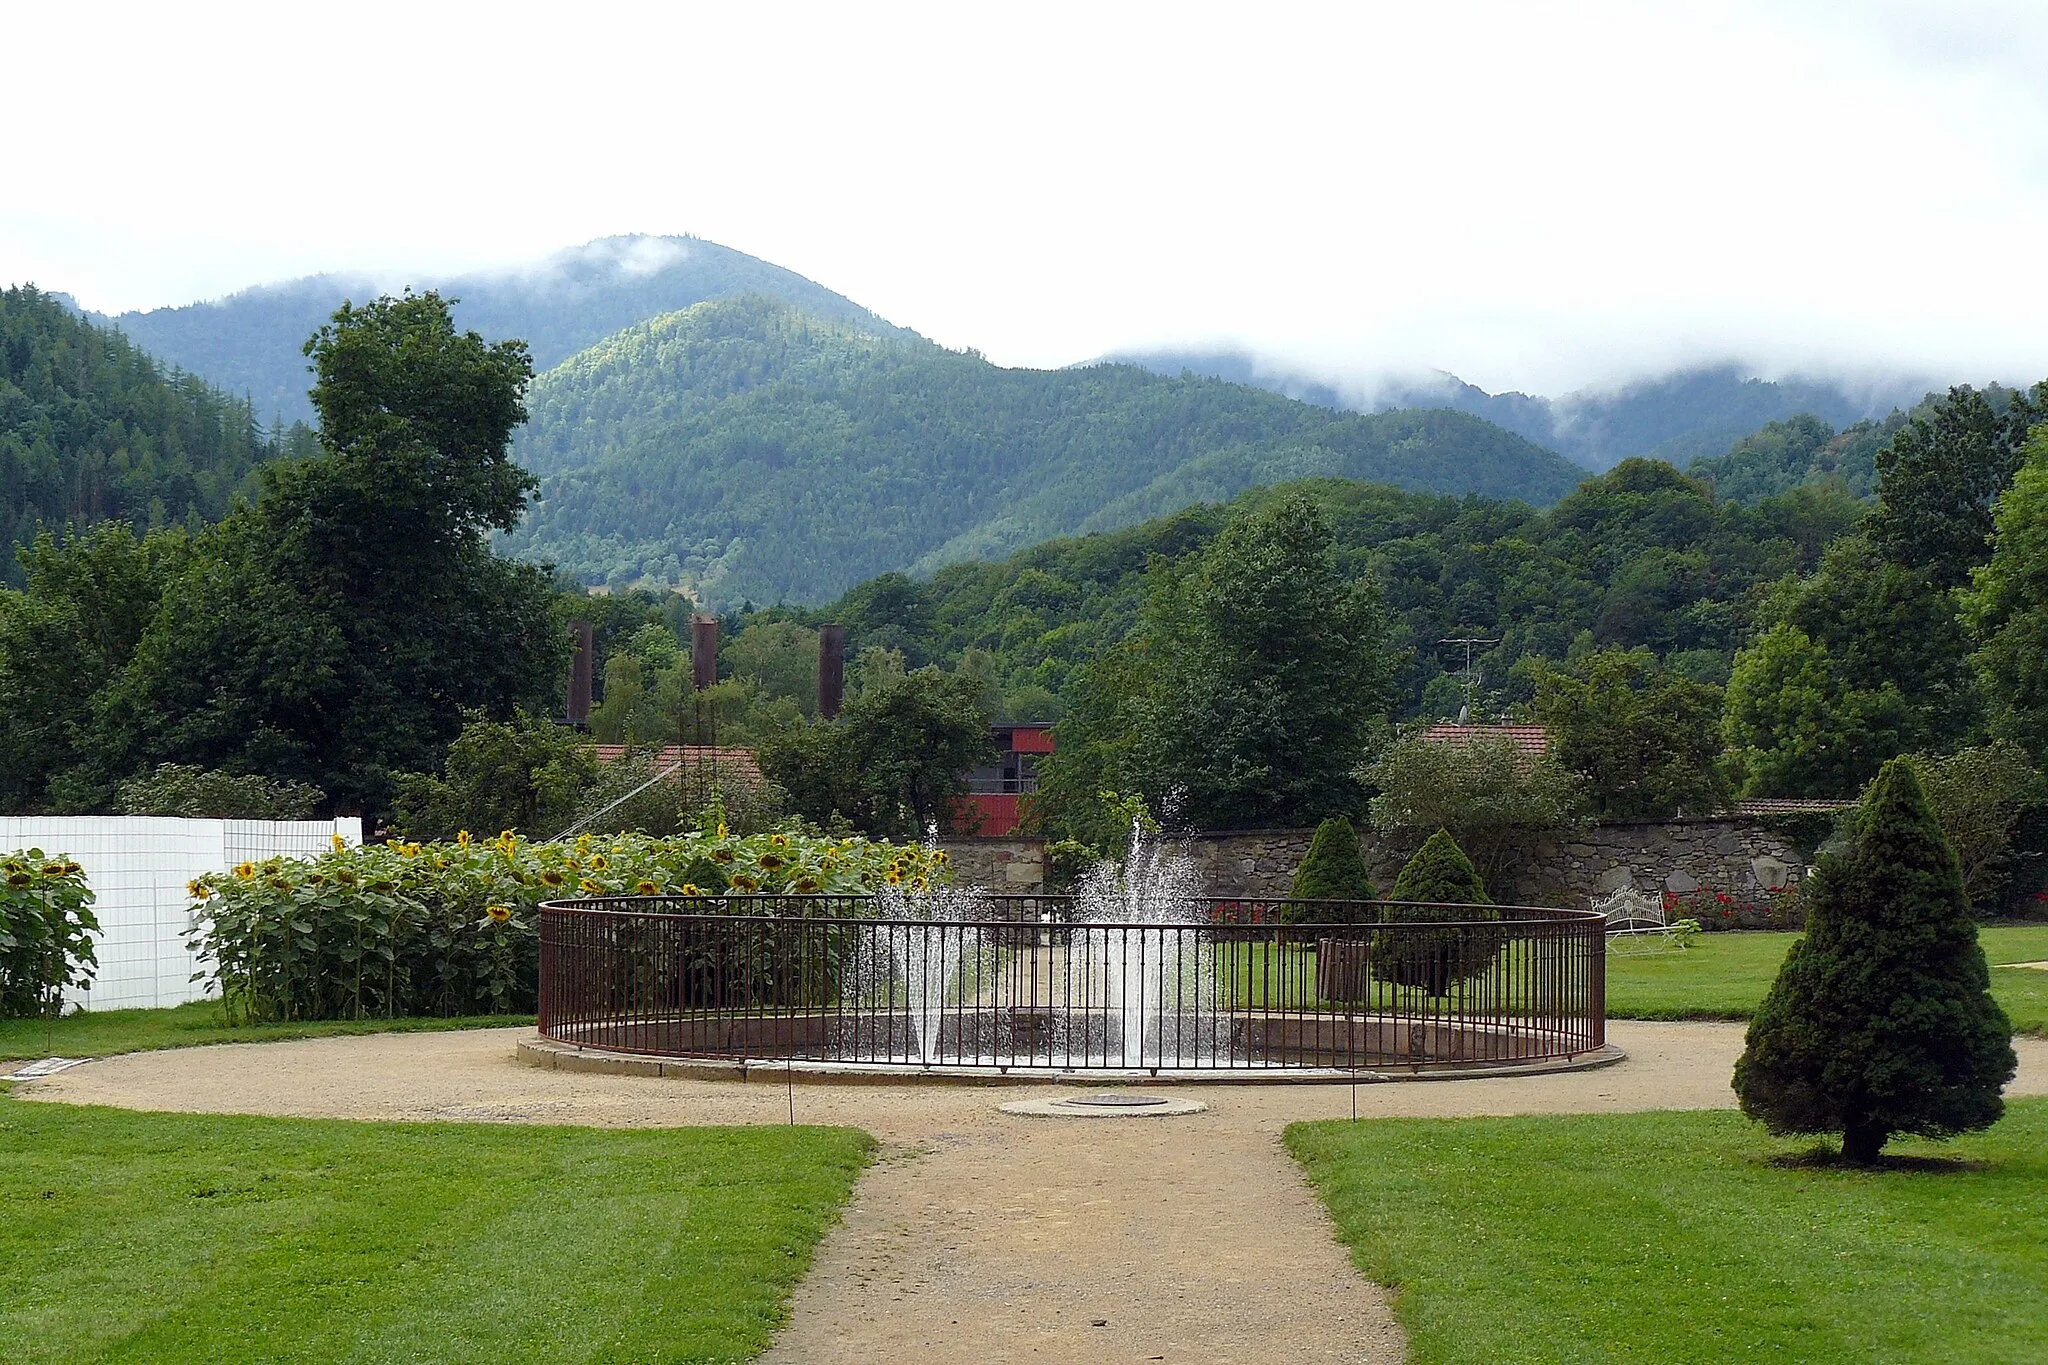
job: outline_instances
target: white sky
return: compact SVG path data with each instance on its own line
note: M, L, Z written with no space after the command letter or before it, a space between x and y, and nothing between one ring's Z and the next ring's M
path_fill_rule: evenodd
M1744 357L1764 371L2033 380L2048 371L2048 3L1384 4L833 4L213 4L118 6L71 1L0 6L0 51L14 130L0 184L0 282L30 280L106 311L178 303L326 268L401 278L516 262L606 234L692 232L793 268L937 340L1013 364L1055 365L1134 346L1236 344L1337 375L1444 367L1488 388L1556 392L1698 360Z

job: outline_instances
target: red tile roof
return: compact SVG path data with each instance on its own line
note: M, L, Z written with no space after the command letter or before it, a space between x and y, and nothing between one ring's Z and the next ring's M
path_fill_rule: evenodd
M1854 800L1843 798L1811 798L1807 799L1743 799L1736 802L1734 808L1737 815L1752 816L1807 813L1832 813L1856 804Z
M1466 743L1483 739L1510 739L1527 754L1539 757L1548 752L1550 741L1547 729L1538 725L1487 725L1444 722L1431 725L1424 733L1424 739L1444 743Z

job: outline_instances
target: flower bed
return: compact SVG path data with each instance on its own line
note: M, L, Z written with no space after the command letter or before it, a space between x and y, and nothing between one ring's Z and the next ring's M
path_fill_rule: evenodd
M735 837L721 825L712 831L665 839L628 835L540 845L507 831L494 839L344 847L314 859L271 859L194 882L193 946L212 960L195 978L215 981L234 1019L279 1020L532 1012L537 991L537 907L545 900L605 896L698 896L723 913L744 913L755 894L860 895L896 884L918 891L949 875L945 855L937 850L789 831Z
M1776 890L1763 889L1742 894L1707 888L1683 895L1667 891L1664 895L1664 908L1668 917L1694 919L1702 931L1741 930L1797 930L1804 927L1806 913L1796 885Z

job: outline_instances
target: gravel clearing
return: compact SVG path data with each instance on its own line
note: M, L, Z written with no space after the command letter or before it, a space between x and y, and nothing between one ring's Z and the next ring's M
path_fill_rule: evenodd
M638 1127L789 1122L792 1096L797 1122L862 1127L885 1144L839 1226L826 1240L768 1360L781 1365L886 1360L913 1365L944 1361L1392 1362L1402 1359L1402 1339L1383 1292L1354 1273L1323 1212L1278 1143L1288 1121L1350 1116L1354 1091L1345 1085L1179 1086L1163 1093L1208 1104L1203 1113L1141 1122L1086 1123L1005 1116L998 1104L1074 1092L1043 1087L782 1084L760 1077L745 1083L598 1075L528 1067L513 1060L522 1029L362 1036L152 1052L94 1061L17 1088L26 1099L171 1111L422 1121L468 1121ZM1745 1026L1613 1022L1609 1036L1630 1058L1600 1071L1357 1087L1358 1116L1464 1116L1732 1107L1728 1081ZM2048 1041L2020 1039L2021 1072L2008 1094L2048 1094Z

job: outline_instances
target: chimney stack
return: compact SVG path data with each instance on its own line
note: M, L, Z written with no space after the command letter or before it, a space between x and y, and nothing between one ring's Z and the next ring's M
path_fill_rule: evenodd
M581 728L587 726L593 695L594 651L594 629L589 621L574 621L569 626L576 645L568 685L566 718L569 724Z
M692 647L693 687L701 693L714 686L717 680L718 627L716 617L701 615L694 618L692 625Z
M821 718L828 720L836 719L840 713L844 691L844 626L836 624L821 626L820 639L818 707Z

